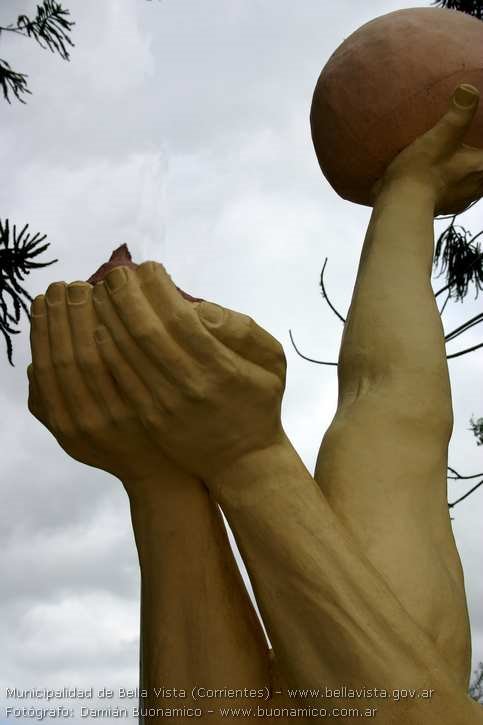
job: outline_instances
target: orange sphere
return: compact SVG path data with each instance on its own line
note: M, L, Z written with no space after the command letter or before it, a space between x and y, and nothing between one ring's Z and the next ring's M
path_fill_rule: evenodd
M451 96L457 85L464 82L474 85L480 90L481 100L474 120L465 138L465 143L483 148L483 21L462 12L443 8L411 8L388 13L365 24L343 41L330 58L320 74L313 96L310 119L313 143L322 172L337 193L343 198L359 204L371 206L370 189L397 154L417 137L433 126L448 109Z

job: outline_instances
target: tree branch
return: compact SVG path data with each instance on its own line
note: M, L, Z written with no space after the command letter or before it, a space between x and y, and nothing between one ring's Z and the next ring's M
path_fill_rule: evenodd
M467 330L483 321L483 313L481 313L468 320L460 326L456 328L450 333L445 336L445 341L449 341L455 338Z
M10 105L11 102L8 94L10 90L21 103L27 103L18 95L21 93L26 93L31 94L31 91L27 87L26 74L17 73L11 69L10 65L5 61L0 59L0 84L5 98Z
M72 46L75 45L68 35L75 23L66 19L64 16L70 15L70 11L62 8L61 4L52 0L43 0L43 5L37 5L37 14L34 20L25 15L19 15L17 19L17 26L0 26L0 37L2 32L10 32L26 37L33 37L38 44L44 49L48 49L52 52L58 52L62 59L69 61L70 57L65 44ZM25 93L31 94L27 87L27 75L13 71L7 62L0 60L0 84L5 98L10 104L9 89L21 103L27 103L19 95Z
M13 245L10 244L11 238L9 222L7 218L4 225L0 222L0 332L5 339L7 347L7 354L10 365L14 366L12 359L13 352L10 335L19 333L9 323L19 324L22 309L30 320L30 313L25 303L24 298L32 303L32 297L20 284L32 269L47 267L59 260L56 259L47 263L36 262L32 261L49 247L49 243L41 244L47 235L40 236L37 232L32 238L28 230L28 224L26 224L18 235L16 225L13 228ZM7 294L13 306L13 313L9 312L6 298Z
M448 470L449 470L456 474L455 476L447 476L448 479L459 480L457 479L462 479L467 480L473 478L480 477L478 476L483 476L483 473L475 474L468 476L463 476L459 474L456 470L448 466Z
M325 362L317 360L312 359L303 355L297 348L293 339L292 333L290 329L289 330L289 334L293 345L297 353L304 359L317 364L321 364L333 366L337 366L339 364L336 362Z
M451 297L451 292L448 292L448 294L444 303L441 309L439 311L441 317L443 313L447 303Z
M320 280L320 284L323 298L326 300L329 306L339 319L345 324L345 319L335 308L330 301L324 286L324 272L328 259L326 256L321 273Z
M483 343L481 343L474 346L461 351L456 353L452 354L446 356L446 359L450 359L456 357L461 356L468 353L480 348L483 347Z
M469 496L481 486L483 485L483 478L482 480L462 496L453 502L452 503L448 503L448 508L450 509L457 505L459 503L464 500Z

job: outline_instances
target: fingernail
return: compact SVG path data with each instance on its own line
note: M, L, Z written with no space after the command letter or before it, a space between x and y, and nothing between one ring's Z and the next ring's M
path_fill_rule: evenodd
M101 343L107 340L109 336L107 330L104 326L100 326L94 330L94 337L96 341L96 342Z
M40 316L45 314L45 301L43 295L39 295L35 297L31 305L31 314L36 316Z
M198 312L205 321L213 325L221 323L224 316L224 309L217 304L213 303L202 302L197 309L198 309Z
M123 286L127 279L126 270L122 267L116 267L107 274L105 281L110 292L115 292Z
M144 270L149 274L151 274L156 271L157 265L155 261L148 261L144 262L140 265L139 266L136 271L139 271Z
M456 90L454 97L455 103L459 106L463 108L469 108L473 106L476 102L479 96L477 89L472 86L468 84L461 84Z
M82 284L73 283L68 285L67 289L68 303L78 304L87 301L88 289L89 289L88 285Z
M46 299L48 304L56 304L61 302L64 296L65 292L65 285L61 281L56 283L52 283L48 288L46 294Z

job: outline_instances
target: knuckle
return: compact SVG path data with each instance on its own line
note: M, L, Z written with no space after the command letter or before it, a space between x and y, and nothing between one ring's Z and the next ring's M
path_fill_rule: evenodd
M198 380L190 379L186 379L184 386L184 392L185 396L189 401L194 403L199 402L206 400L207 396L207 392L206 385Z
M35 417L40 420L41 419L41 415L38 406L37 402L29 393L28 402L28 409L31 414Z
M38 294L33 300L31 304L30 313L36 315L40 315L45 313L45 298L43 294Z
M227 386L231 384L235 380L240 378L241 374L240 360L230 351L221 350L216 361L216 367L206 366L203 367L203 380L199 377L191 383L192 386L199 389L205 397L208 391L208 386L212 380L216 379L216 385Z
M135 273L142 281L150 279L156 271L158 264L154 261L145 261L136 268Z
M78 355L77 360L79 367L81 371L89 375L95 374L99 367L99 361L97 357L91 353L85 352L80 352Z
M35 379L36 385L40 388L50 379L52 372L52 366L48 361L44 360L37 360L35 366Z
M142 342L147 342L152 340L156 336L157 330L154 324L146 321L142 324L138 325L133 332L133 336L137 341Z
M57 372L64 372L68 370L72 366L73 362L73 357L69 353L65 352L58 352L52 353L52 363Z
M140 418L143 425L147 430L158 430L160 425L161 419L159 412L155 408L150 406L150 407L144 410L141 415Z
M85 415L80 417L79 421L77 423L77 428L79 432L83 437L92 438L95 436L99 429L98 421L93 418L93 416Z
M180 329L184 330L185 335L190 328L189 324L191 317L191 309L184 305L182 305L168 312L163 317L163 322L168 330L169 331L176 331Z
M285 352L283 346L273 337L273 351L274 357L277 363L285 369L287 362Z
M72 444L76 440L77 436L76 432L72 424L65 421L61 422L55 420L51 420L49 427L51 431L57 440L62 442L67 445Z

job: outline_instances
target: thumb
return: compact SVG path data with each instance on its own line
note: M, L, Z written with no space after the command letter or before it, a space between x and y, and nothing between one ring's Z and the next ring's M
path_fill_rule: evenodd
M286 363L283 347L273 336L260 326L249 316L207 301L193 304L201 321L217 340L233 351L239 354L245 359L273 372L280 376L284 376Z
M198 314L202 321L204 323L211 329L219 326L224 322L226 309L216 304L205 301L194 303Z
M476 110L477 104L479 100L479 91L474 85L463 83L458 85L453 94L452 99L452 104L459 110L466 112L470 111L471 118L474 114Z
M457 86L451 98L449 109L432 130L432 134L438 139L439 150L452 151L459 147L467 133L476 113L478 107L480 94L478 89L474 86L465 83Z

